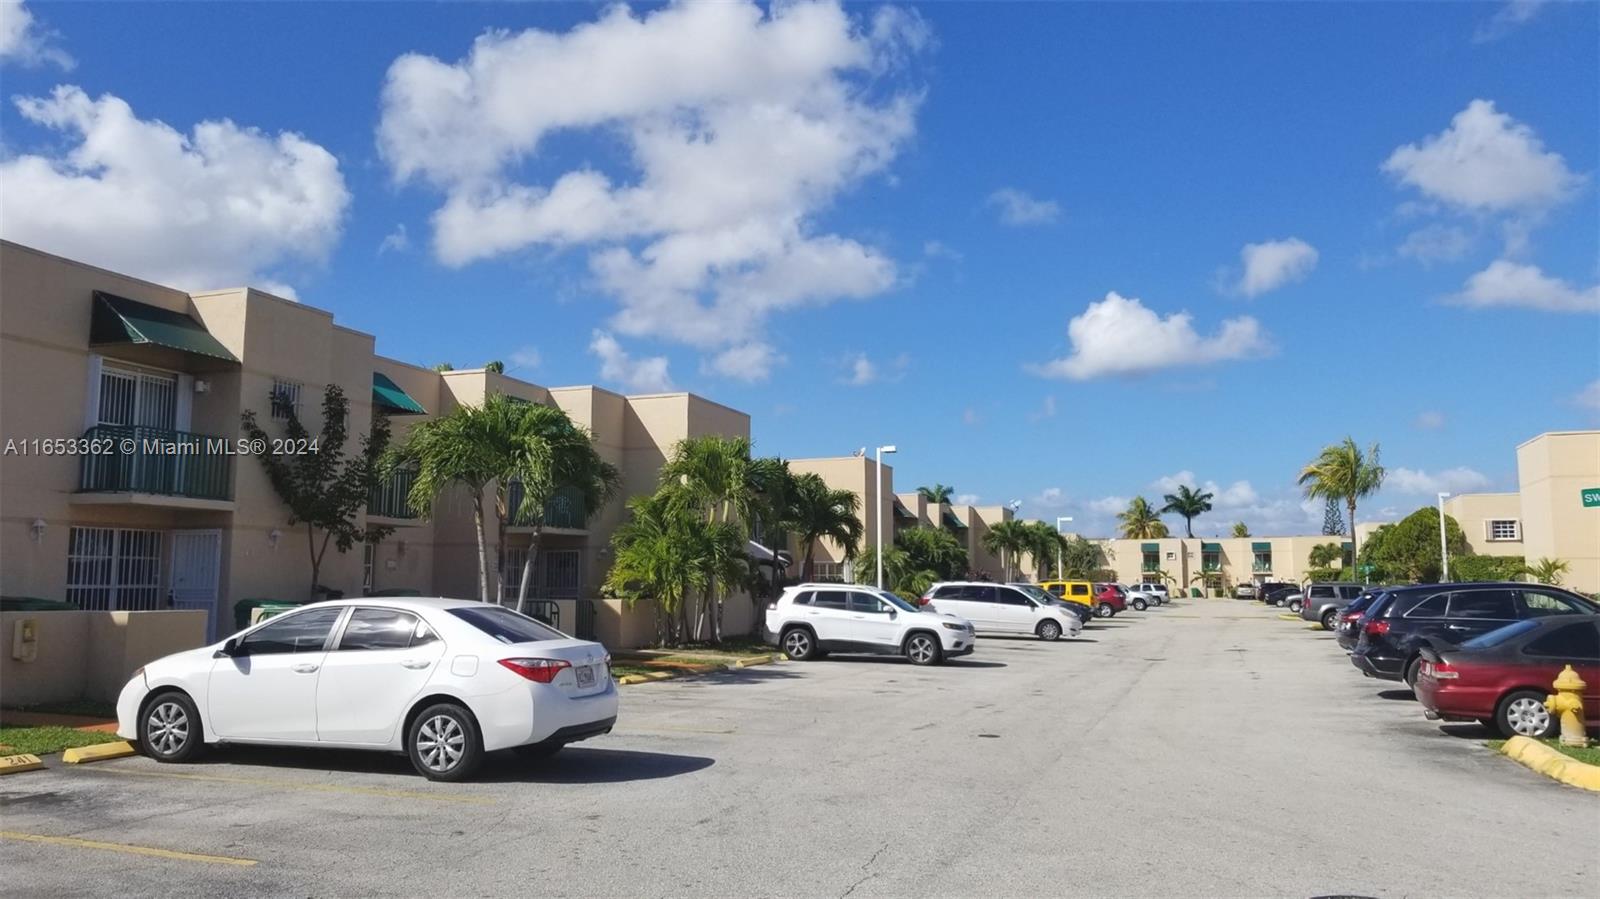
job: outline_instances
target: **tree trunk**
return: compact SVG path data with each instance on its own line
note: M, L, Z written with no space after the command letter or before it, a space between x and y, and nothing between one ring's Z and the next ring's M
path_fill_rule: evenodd
M1356 542L1356 502L1354 498L1348 498L1347 503L1349 518L1349 524L1352 547L1352 567L1354 567L1356 561L1356 557L1359 547Z
M482 491L481 487L474 491L473 503L475 527L478 546L478 576L480 600L486 603L490 601L489 594L487 538L483 506Z
M802 582L809 582L812 575L815 539L807 541L802 573Z
M530 539L530 544L526 556L518 589L517 604L516 608L519 613L525 613L525 605L534 571L536 559L540 544L542 532L542 525L535 524Z
M308 522L307 526L308 542L308 552L311 563L311 583L308 597L314 602L317 598L317 590L320 566L320 559L316 553L314 527Z

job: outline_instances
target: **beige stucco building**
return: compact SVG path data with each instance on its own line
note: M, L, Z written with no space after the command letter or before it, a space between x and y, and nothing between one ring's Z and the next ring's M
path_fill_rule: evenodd
M655 490L661 466L677 440L708 434L749 437L749 415L688 393L625 396L591 386L548 388L483 369L441 373L377 355L373 336L338 325L325 311L246 288L190 294L6 242L0 243L0 434L9 443L0 470L0 594L69 600L86 609L120 612L178 608L205 612L205 634L230 633L235 602L253 598L306 598L312 591L306 528L292 525L259 460L238 452L241 413L253 410L269 435L281 435L291 407L313 432L319 429L324 388L337 384L349 400L347 451L371 429L375 407L387 412L396 440L421 421L499 393L560 408L592 432L599 453L623 475L620 494L592 515L564 494L546 508L543 547L530 591L563 629L627 648L654 639L654 611L596 598L608 563L609 537L624 518L626 498ZM387 538L345 552L327 551L317 582L346 595L394 589L463 597L477 595L477 546L469 496L461 489L444 493L427 519L416 515L405 500L410 476L402 471L370 497L362 522L395 528ZM490 527L489 563L504 562L499 591L514 597L532 530L513 521L502 545ZM725 629L744 633L754 618L751 602L737 596L726 604Z

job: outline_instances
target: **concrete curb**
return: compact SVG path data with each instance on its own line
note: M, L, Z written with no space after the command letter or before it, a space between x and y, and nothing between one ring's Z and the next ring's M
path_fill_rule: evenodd
M1302 620L1297 613L1282 613L1276 616L1279 620L1293 621L1298 621Z
M126 757L135 755L136 751L128 741L117 741L93 745L66 749L62 754L62 762L68 764L77 764Z
M754 666L770 664L780 661L782 657L775 653L759 657L740 659L721 665L682 665L671 670L653 671L640 674L627 675L616 679L619 685L631 685L671 679L683 676L711 673L719 671L734 671Z
M772 664L781 661L782 657L778 654L774 653L759 657L747 659L742 659L735 662L734 667L741 669L761 665Z
M0 775L5 775L43 769L44 765L38 756L30 754L15 754L0 757Z
M1508 740L1500 749L1501 753L1534 771L1574 787L1600 793L1600 767L1582 762L1528 737L1517 736Z

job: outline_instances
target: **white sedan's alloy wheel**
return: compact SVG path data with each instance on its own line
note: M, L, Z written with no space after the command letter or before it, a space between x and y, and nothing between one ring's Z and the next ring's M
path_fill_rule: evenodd
M458 722L448 715L435 715L423 723L417 739L417 749L423 763L429 770L442 774L447 773L458 765L465 753L466 735Z
M191 725L187 712L175 699L168 698L154 704L148 712L146 726L146 741L150 751L163 757L172 756L181 750L188 741Z

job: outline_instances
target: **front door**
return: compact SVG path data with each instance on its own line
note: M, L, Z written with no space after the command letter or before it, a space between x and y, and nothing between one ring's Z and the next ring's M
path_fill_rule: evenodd
M314 743L317 739L317 680L327 652L327 640L346 607L325 607L293 612L272 619L242 637L233 655L215 659L208 685L206 712L217 735L222 739Z
M897 636L899 628L893 615L898 615L887 602L875 595L857 590L849 593L850 640L863 646L880 650L897 648Z
M997 601L992 607L999 629L1009 633L1031 633L1037 623L1038 609L1022 592L1006 587L995 587Z
M202 610L207 613L206 633L208 642L216 639L218 590L220 578L221 530L181 530L173 532L169 596L173 608Z

